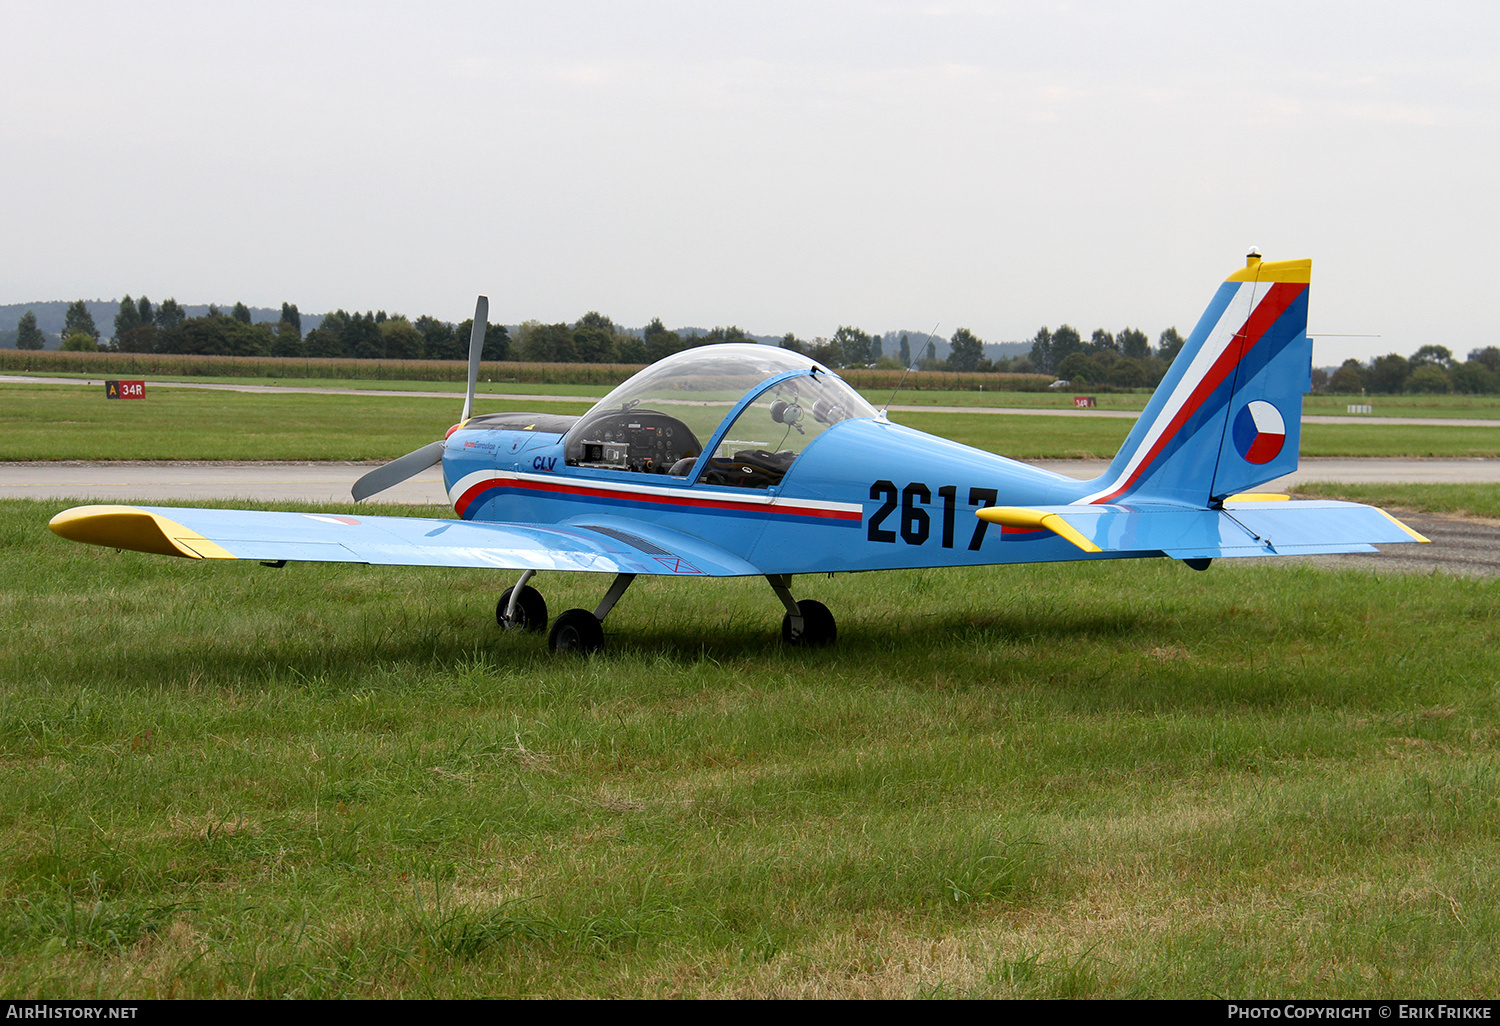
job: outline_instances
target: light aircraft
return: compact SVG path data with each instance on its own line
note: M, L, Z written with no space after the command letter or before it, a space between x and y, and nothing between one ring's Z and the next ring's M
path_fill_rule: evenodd
M552 649L592 651L603 645L603 621L637 576L763 577L784 607L782 638L790 644L821 645L836 640L835 618L821 602L793 597L793 575L908 568L1171 556L1201 571L1215 558L1374 551L1373 544L1427 540L1379 509L1347 502L1297 501L1250 491L1297 468L1302 396L1310 387L1311 346L1306 329L1311 260L1264 262L1254 251L1219 289L1104 475L1083 482L892 423L833 372L796 352L757 344L717 344L680 352L636 373L580 417L510 413L471 415L488 303L478 301L462 417L446 436L367 474L352 489L360 500L439 462L458 520L160 507L89 506L66 510L51 520L52 531L75 541L189 558L348 562L520 570L496 607L501 626L541 631L549 623L546 602L530 582L538 571L580 571L615 575L597 608L564 611L551 624Z

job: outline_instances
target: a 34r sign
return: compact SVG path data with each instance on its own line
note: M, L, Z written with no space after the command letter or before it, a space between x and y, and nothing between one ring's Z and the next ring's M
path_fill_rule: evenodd
M134 381L105 381L107 399L143 399L145 382L140 380Z

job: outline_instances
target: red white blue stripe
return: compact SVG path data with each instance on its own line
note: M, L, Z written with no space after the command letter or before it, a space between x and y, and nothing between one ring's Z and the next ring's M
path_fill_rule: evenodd
M449 490L449 497L460 517L472 520L488 501L504 494L575 501L593 510L603 506L623 507L640 511L687 511L739 517L799 521L859 528L862 523L863 505L767 495L717 491L696 487L663 488L636 484L501 471L480 471L461 477Z
M1235 290L1203 342L1191 356L1191 362L1152 421L1148 431L1128 459L1103 487L1078 500L1075 504L1107 504L1131 490L1175 443L1186 440L1182 431L1222 385L1231 378L1242 360L1307 288L1304 283L1244 281L1232 284ZM1212 440L1216 448L1221 435Z

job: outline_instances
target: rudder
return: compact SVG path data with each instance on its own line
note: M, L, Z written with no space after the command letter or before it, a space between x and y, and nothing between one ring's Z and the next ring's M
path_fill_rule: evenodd
M1264 262L1253 251L1244 267L1229 277L1219 288L1109 468L1080 503L1103 504L1145 497L1204 507L1297 469L1302 395L1310 388L1311 345L1305 333L1311 260Z

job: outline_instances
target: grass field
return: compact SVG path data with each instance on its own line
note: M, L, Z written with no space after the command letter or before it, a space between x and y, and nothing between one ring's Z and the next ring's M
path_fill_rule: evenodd
M1151 390L1093 393L1089 388L1033 391L969 388L960 390L928 387L920 378L914 378L894 396L897 406L962 406L983 408L1074 409L1074 394L1093 394L1099 410L1141 411L1150 398ZM1430 395L1359 396L1312 394L1303 397L1304 414L1326 416L1349 416L1353 423L1370 416L1500 419L1500 396ZM151 375L150 380L268 386L464 393L462 374L451 380L339 377L269 377L167 373ZM611 383L536 382L492 370L480 379L479 392L575 396L598 399L611 390ZM879 409L893 400L893 386L859 387L865 398ZM1349 404L1369 404L1374 408L1372 414L1347 414ZM47 376L84 378L84 374L49 372ZM99 380L100 373L87 376Z
M348 460L389 459L443 436L461 413L461 396L449 403L439 399L308 394L263 394L162 388L141 401L107 401L97 388L0 385L0 460L80 459L85 460ZM534 409L529 404L476 399L475 412ZM591 403L547 403L549 413L583 413Z
M1500 419L1500 396L1412 395L1364 397L1321 394L1303 396L1303 414L1322 416L1347 416L1352 424L1371 416L1479 419ZM948 391L923 390L918 392L901 391L895 401L901 405L946 405L1051 409L1073 409L1075 394L1090 394L1090 389L1084 388L1052 392ZM1150 389L1130 392L1094 394L1098 410L1142 411L1151 396ZM890 398L890 391L866 390L861 393L879 408ZM1347 414L1350 404L1369 404L1374 409L1371 414Z
M1424 417L1474 419L1500 419L1500 396L1456 395L1407 395L1366 397L1342 395L1316 394L1303 397L1303 414L1328 416L1347 415L1353 422L1367 416ZM1349 415L1346 410L1350 404L1364 404L1372 406L1372 413Z
M148 391L152 383L183 382L195 385L218 384L240 387L254 386L292 388L308 388L359 391L415 391L453 396L459 408L466 389L466 381L439 381L416 379L387 379L221 376L179 374L153 376L147 380ZM586 401L596 400L611 391L610 385L570 383L542 383L489 378L481 378L477 385L477 394L508 394L558 396L577 396ZM76 378L96 382L103 381L102 375L48 374L52 378ZM89 392L102 393L102 386L95 384L88 388Z
M1492 484L1355 484L1328 482L1312 482L1290 489L1293 493L1306 497L1328 498L1359 502L1390 508L1496 519L1500 519L1500 486Z
M1497 582L1218 562L1204 574L1164 561L798 578L797 594L824 600L840 618L839 646L805 653L776 643L780 610L762 581L641 581L610 617L608 648L590 661L548 656L543 638L500 634L492 610L507 575L349 566L205 564L66 544L44 528L57 505L11 501L0 509L0 992L12 997L927 996L950 997L1492 997L1500 986L1493 942L1500 924L1500 606ZM548 573L537 579L553 611L597 601L605 579Z
M345 460L390 459L442 435L458 416L458 408L443 399L303 394L266 394L157 388L143 401L107 401L98 387L0 384L0 460L78 459L83 460ZM1126 419L917 411L892 412L893 421L1018 459L1108 457L1118 449L1134 423ZM1352 423L1304 425L1301 452L1308 456L1383 456L1500 457L1500 431L1437 425L1396 426ZM476 400L476 412L541 408L554 413L583 413L590 402L534 404L481 398Z

